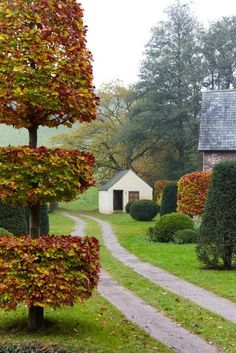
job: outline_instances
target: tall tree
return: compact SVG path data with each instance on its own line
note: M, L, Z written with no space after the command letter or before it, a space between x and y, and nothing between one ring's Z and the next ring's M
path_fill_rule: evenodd
M202 35L202 44L203 62L205 73L203 85L208 89L214 90L215 89L227 89L236 87L235 77L236 75L236 16L232 16L230 17L225 17L211 24L208 30Z
M97 112L97 119L90 124L81 124L71 132L59 135L52 139L54 145L61 145L67 148L71 148L88 149L93 152L96 158L96 163L98 170L98 176L102 179L109 177L116 171L130 168L135 170L135 162L145 154L147 147L143 145L131 146L128 138L125 133L127 126L132 123L132 118L129 113L136 103L136 96L131 88L128 88L118 81L103 84L97 93L100 98L100 103Z
M181 174L191 166L189 162L193 149L197 141L198 124L197 119L200 105L199 103L202 78L201 69L201 58L199 44L199 37L201 29L187 5L178 1L166 10L167 17L165 21L161 21L152 30L152 37L146 47L145 58L141 66L140 75L140 81L137 87L139 91L142 103L134 113L136 117L136 124L145 132L146 140L154 142L156 140L160 145L160 139L169 146L172 146L172 156L177 155L178 169L177 174Z
M83 13L80 5L74 0L17 0L13 1L1 1L0 14L0 123L28 129L30 148L15 150L5 149L0 152L6 164L1 170L1 186L5 187L5 191L0 193L3 200L15 201L24 206L30 206L30 238L38 238L40 234L40 203L67 197L72 198L76 192L83 191L91 182L91 175L85 164L92 164L92 157L84 154L55 151L42 148L37 150L37 131L39 126L55 127L61 124L70 126L75 121L90 121L95 119L97 101L92 83L92 76L91 55L86 46L86 30L83 24ZM71 191L63 184L66 180L64 176L52 182L56 184L54 191L51 178L62 171L62 165L63 159L69 169L69 163L74 166L79 182L76 186L71 184ZM43 306L31 306L29 310L29 324L31 328L38 327L43 320ZM42 177L44 172L48 178ZM67 188L67 196L63 194ZM50 167L51 177L48 175ZM18 179L13 179L16 174ZM4 175L7 180L3 181Z

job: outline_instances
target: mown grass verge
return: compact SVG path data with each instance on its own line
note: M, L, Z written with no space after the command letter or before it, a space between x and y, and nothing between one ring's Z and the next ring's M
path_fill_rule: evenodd
M102 264L104 269L111 273L112 276L124 286L145 300L147 303L161 311L185 328L218 346L218 347L227 352L236 353L236 340L235 331L236 325L227 321L215 314L203 309L187 300L177 296L152 283L152 282L139 275L132 270L113 258L108 250L102 245L101 252ZM86 233L94 235L102 242L101 231L100 226L94 221L85 217L80 217L87 222Z
M94 215L108 222L112 225L113 229L119 240L120 244L142 260L165 269L170 272L197 285L205 288L219 295L227 298L236 302L236 270L227 271L221 270L207 270L201 267L201 265L198 261L196 256L194 244L187 244L179 245L171 243L162 243L152 242L147 239L146 234L147 228L154 225L156 221L146 222L139 222L134 220L127 214L101 215L93 212Z

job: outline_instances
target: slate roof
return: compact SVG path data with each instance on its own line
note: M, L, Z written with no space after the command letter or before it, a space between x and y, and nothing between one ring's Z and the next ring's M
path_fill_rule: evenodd
M216 90L214 91L207 91L202 93L202 101L200 125L199 142L198 149L201 151L232 151L236 150L236 90Z
M122 170L124 171L120 171L115 174L108 182L100 186L99 190L101 191L105 191L109 190L112 186L118 182L121 178L127 174L130 170Z

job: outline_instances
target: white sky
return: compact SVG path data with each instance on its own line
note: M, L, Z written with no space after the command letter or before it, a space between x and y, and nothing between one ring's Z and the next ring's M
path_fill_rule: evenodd
M108 82L114 79L120 79L127 85L136 82L138 78L139 67L143 57L142 56L145 46L151 35L150 29L160 20L166 18L163 11L168 5L173 4L173 0L80 0L84 9L84 19L85 23L88 27L87 37L88 47L92 52L94 59L94 83L98 88L103 82ZM207 24L212 21L223 16L236 15L236 0L195 0L191 3L194 14L198 17L199 21Z

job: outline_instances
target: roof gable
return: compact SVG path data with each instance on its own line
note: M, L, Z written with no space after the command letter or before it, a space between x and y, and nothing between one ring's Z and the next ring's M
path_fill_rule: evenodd
M142 183L147 185L150 189L151 188L148 184L137 175L131 170L129 169L130 170L125 170L117 172L108 182L100 186L100 191L107 191L111 188L116 184L124 177L129 173L131 172L136 178L137 179L139 179Z
M124 171L120 171L115 174L108 182L100 186L100 191L106 191L108 190L115 184L124 176L131 170L122 170Z
M216 151L220 150L224 151L231 150L231 151L236 150L236 90L217 90L215 91L207 91L202 93L202 101L200 125L199 142L198 149L201 151Z

